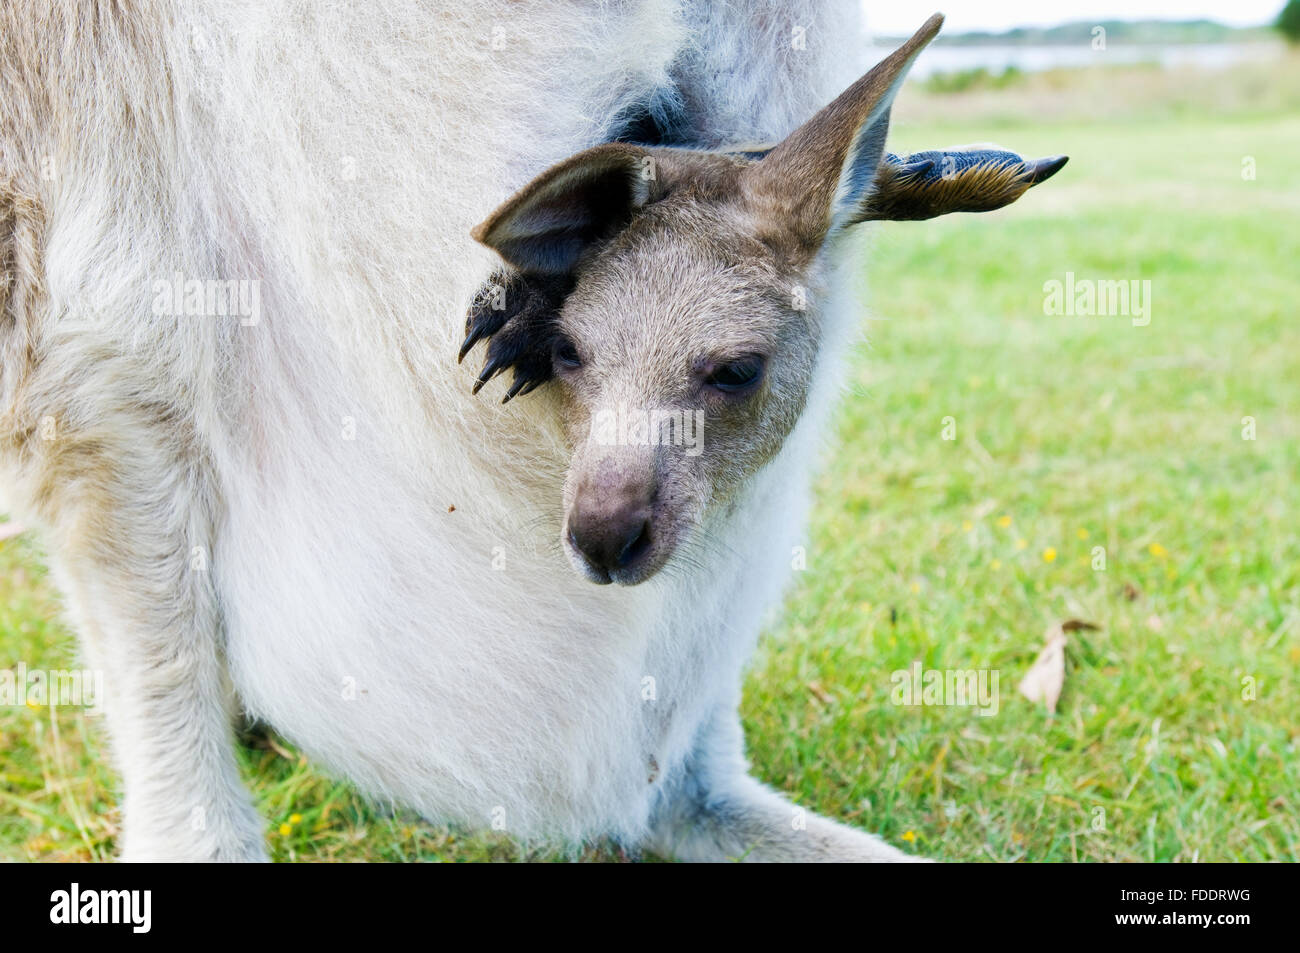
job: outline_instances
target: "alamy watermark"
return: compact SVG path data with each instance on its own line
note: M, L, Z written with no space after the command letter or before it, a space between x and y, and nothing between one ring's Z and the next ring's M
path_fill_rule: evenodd
M102 711L103 697L103 672L99 670L56 670L28 669L25 663L20 662L15 669L0 669L0 706L20 707L26 705L60 707L85 707L88 714L98 714Z
M1044 300L1043 309L1045 315L1088 316L1129 316L1134 327L1145 327L1151 321L1151 280L1128 279L1122 280L1076 278L1074 271L1066 271L1064 281L1052 278L1043 284Z
M678 409L637 410L621 404L615 409L605 408L592 415L591 436L596 443L609 446L679 446L687 456L697 456L702 452L705 417L704 410L689 411Z
M49 917L51 924L123 925L130 926L134 933L149 933L151 928L151 889L82 889L78 882L72 882L68 890L56 890L50 894L51 907Z
M924 670L920 661L916 661L909 668L891 672L891 703L900 706L967 706L976 707L980 716L994 716L999 710L999 670L941 669Z
M171 280L158 280L151 286L154 293L152 311L156 315L211 317L238 316L242 326L255 326L260 322L261 282L255 279L186 279L182 273L175 272Z

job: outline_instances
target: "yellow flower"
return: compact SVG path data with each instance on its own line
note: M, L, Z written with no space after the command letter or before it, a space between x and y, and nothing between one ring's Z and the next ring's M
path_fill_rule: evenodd
M908 830L902 835L902 839L910 843L915 842L916 838L916 835L914 831Z
M290 836L292 829L291 825L287 823L282 823L279 827L279 836L286 837Z
M973 523L969 520L965 520L962 524L962 530L965 532L971 532L973 529Z
M1152 542L1149 547L1149 552L1154 556L1163 559L1168 555L1167 550L1160 543Z
M25 703L27 707L35 711L39 711L41 709L41 705L33 700L28 698Z
M1085 540L1089 538L1089 531L1085 528L1078 528L1077 535L1080 540Z
M302 818L301 814L295 813L290 815L289 824L296 825L302 822Z
M1000 569L1002 565L1001 560L997 559L993 559L990 565L990 569L996 570Z
M1012 517L1009 515L1003 515L997 521L999 526L1003 528L1011 527L1012 522Z
M918 582L913 582L911 585L911 591L914 593L919 593L921 588L920 583Z
M1021 538L1016 541L1016 550L1022 550L1027 548L1028 544L1026 540Z
M1049 563L1054 561L1056 559L1057 553L1055 549L1050 546L1043 551L1043 557L1044 561Z

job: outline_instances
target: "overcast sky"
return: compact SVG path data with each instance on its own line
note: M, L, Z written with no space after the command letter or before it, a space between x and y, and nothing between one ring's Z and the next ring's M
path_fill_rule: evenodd
M1233 25L1251 26L1272 22L1284 4L1284 0L1116 0L900 0L863 0L864 24L870 32L890 35L911 34L931 12L940 11L946 15L945 34L977 30L1000 31L1019 26L1049 26L1071 21L1118 19L1212 19Z

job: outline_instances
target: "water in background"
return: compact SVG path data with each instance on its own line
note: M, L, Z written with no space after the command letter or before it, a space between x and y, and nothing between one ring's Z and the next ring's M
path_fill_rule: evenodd
M982 68L994 73L1000 73L1010 66L1029 72L1058 68L1070 68L1151 63L1167 68L1191 65L1211 69L1224 68L1245 61L1272 60L1283 54L1283 44L1268 42L1246 43L1145 45L1111 45L1105 50L1093 50L1089 45L1035 46L930 46L916 61L910 75L919 79L938 73L956 73ZM868 52L865 65L869 65L884 57L892 48L872 46Z

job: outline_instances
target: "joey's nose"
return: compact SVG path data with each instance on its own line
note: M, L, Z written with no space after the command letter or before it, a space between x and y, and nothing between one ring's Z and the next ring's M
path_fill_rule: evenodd
M649 549L651 542L650 506L648 501L634 491L593 497L580 495L575 501L569 517L569 540L593 568L605 574L630 567Z

